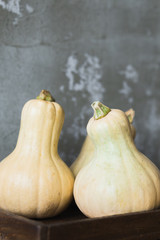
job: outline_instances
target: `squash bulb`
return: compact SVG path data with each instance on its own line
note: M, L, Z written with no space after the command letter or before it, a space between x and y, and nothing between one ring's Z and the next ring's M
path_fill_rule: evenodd
M115 109L110 109L98 102L96 102L92 105L95 112L94 116L88 121L87 130L88 134L94 143L96 149L91 162L80 170L75 180L74 189L74 195L75 201L80 210L88 217L99 217L125 213L135 212L153 209L160 206L160 173L158 169L148 158L138 151L134 143L129 122L125 114L121 110ZM104 112L105 108L109 109L108 113Z
M80 152L77 158L72 164L70 167L70 168L74 175L76 177L79 171L84 167L92 160L94 153L95 147L92 141L88 135L87 135L83 144ZM135 138L136 132L136 131L133 125L132 124L135 114L135 111L133 109L129 109L129 110L125 112L126 116L127 116L130 123L130 126L132 134L133 139Z
M17 144L13 152L0 163L0 208L11 212L17 214L31 218L45 218L55 216L64 210L72 200L74 179L70 170L64 162L60 158L57 151L59 137L64 120L64 112L61 106L48 98L48 92L43 90L38 98L27 102L24 106L22 112L20 129Z

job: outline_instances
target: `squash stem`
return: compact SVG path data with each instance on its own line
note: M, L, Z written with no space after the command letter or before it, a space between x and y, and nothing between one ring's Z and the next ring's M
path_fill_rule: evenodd
M132 123L135 115L135 112L132 108L125 112L125 113L127 116L130 123Z
M105 117L111 110L110 108L104 105L100 102L98 101L96 101L91 104L91 105L94 111L94 119L98 120L99 119Z
M37 95L36 99L46 100L45 101L55 102L55 100L52 96L50 92L46 90L42 90L38 96Z

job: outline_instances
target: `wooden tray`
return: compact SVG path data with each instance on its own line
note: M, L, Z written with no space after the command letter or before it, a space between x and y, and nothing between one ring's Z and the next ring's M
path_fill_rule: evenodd
M51 219L39 220L34 220L12 214L5 211L0 210L0 240L67 240L131 240L160 240L160 209L149 211L130 214L117 215L108 217L90 219L85 217L78 209L73 203L67 210L60 215Z

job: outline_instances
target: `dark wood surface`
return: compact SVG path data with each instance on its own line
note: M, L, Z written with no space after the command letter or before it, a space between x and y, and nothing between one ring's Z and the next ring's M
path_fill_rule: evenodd
M73 203L68 209L58 216L50 219L38 220L30 219L12 214L6 211L0 210L0 239L7 240L73 240L139 240L160 240L160 209L150 211L128 214L118 215L107 217L90 219L85 217L78 209Z

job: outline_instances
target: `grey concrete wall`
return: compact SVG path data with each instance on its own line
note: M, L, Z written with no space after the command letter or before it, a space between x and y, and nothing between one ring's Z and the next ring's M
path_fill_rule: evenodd
M110 107L125 110L132 107L136 110L135 125L137 130L136 143L137 147L149 157L155 163L160 167L160 44L160 0L55 0L6 0L0 0L0 111L0 156L1 160L13 150L16 144L19 128L21 109L26 101L37 96L41 89L47 89L51 91L56 99L63 107L65 111L65 121L59 145L59 150L63 160L70 164L77 156L86 133L85 127L93 113L90 104L95 100L99 100Z

